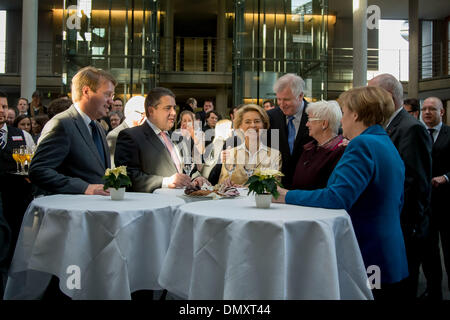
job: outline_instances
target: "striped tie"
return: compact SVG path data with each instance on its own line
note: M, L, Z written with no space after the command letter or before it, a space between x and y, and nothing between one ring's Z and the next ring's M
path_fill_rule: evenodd
M181 169L181 165L179 160L172 145L165 132L161 130L160 134L163 139L165 145L170 154L173 161L177 169L178 173L182 173Z
M7 141L6 140L6 131L4 129L0 129L0 149L4 149L6 146Z

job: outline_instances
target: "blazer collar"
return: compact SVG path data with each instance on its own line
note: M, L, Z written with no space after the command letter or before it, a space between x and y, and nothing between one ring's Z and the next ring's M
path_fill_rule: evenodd
M77 129L84 140L86 144L92 152L98 161L102 168L106 170L106 164L107 159L103 160L101 159L93 140L91 134L88 129L84 120L73 104L68 110L69 114L72 118ZM109 152L105 149L104 140L102 137L102 144L106 156ZM96 121L94 121L96 126L99 131L104 129L99 127ZM104 157L108 158L107 156Z

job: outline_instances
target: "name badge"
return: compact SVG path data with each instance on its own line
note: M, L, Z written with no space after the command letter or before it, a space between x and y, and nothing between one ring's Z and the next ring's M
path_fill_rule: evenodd
M12 136L12 140L15 141L23 141L23 137L21 136Z

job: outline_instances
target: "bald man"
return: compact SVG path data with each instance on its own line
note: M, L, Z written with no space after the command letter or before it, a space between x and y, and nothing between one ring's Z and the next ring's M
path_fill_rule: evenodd
M442 278L442 271L439 247L439 236L440 234L444 258L445 267L448 277L450 268L450 219L448 203L448 198L450 194L450 127L444 124L442 120L444 113L443 103L438 97L429 97L424 101L422 109L422 120L425 124L430 134L433 144L432 151L432 192L431 203L430 232L428 246L423 264L423 268L427 281L427 290L425 297L432 299L442 299L442 290L441 286Z
M386 127L387 132L398 151L405 165L404 204L401 215L401 225L403 231L410 275L404 283L405 298L413 299L417 298L417 293L420 264L423 260L425 248L425 240L427 236L430 210L431 190L431 141L428 133L423 125L403 108L403 86L396 78L389 74L381 74L369 81L367 85L381 87L391 93L395 106L395 110Z

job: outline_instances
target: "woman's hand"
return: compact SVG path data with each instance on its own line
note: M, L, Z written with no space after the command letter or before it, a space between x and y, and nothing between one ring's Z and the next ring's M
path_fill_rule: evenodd
M230 178L226 178L228 179L224 180L222 184L228 187L242 188L242 185L236 184L233 183Z
M272 202L275 203L285 203L285 197L287 193L289 190L279 187L277 187L277 191L279 192L279 195L277 199L276 200L273 196L272 198Z

